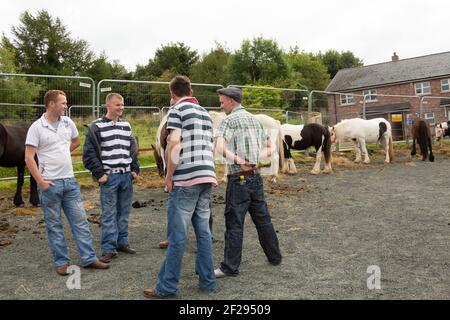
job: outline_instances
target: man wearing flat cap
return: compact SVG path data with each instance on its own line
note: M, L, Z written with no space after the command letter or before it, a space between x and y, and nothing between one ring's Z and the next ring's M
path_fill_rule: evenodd
M216 150L227 159L228 179L226 194L225 221L226 226L225 237L224 259L215 271L216 278L238 275L241 261L245 215L249 212L257 230L260 244L270 264L279 265L282 259L277 236L273 226L264 195L263 180L259 172L258 165L260 154L265 153L269 154L272 147L271 140L264 131L261 124L241 105L242 97L242 90L233 86L217 90L219 96L221 109L228 115L221 123L215 133L216 145Z

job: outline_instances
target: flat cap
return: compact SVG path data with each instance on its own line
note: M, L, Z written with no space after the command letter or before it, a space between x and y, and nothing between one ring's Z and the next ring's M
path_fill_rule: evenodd
M240 103L242 100L242 92L240 88L234 87L228 87L226 88L218 89L217 92L218 93L222 95L224 95L231 98L236 101Z

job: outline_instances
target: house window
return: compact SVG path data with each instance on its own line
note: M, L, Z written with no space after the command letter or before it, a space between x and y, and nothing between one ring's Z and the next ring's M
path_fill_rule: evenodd
M428 120L429 124L432 126L436 125L435 124L434 112L428 112L430 113L425 113L424 115L424 119Z
M354 96L352 95L341 95L341 105L346 105L353 104L354 102Z
M450 81L449 81L450 79L445 79L441 80L441 91L444 92L450 91Z
M429 81L425 82L415 83L415 94L418 95L430 94L431 93L431 89L430 82Z
M366 102L375 101L377 101L377 90L375 89L371 89L369 90L365 90L364 89L363 94L366 98Z

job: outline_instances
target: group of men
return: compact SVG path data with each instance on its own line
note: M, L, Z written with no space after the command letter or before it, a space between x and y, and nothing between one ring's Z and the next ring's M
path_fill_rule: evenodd
M270 155L273 146L261 125L241 104L243 94L239 88L231 87L218 90L221 109L228 115L214 132L208 111L193 96L190 80L184 76L176 76L169 83L171 97L167 123L168 136L165 157L166 170L165 184L168 191L167 228L168 247L165 259L161 265L156 286L144 290L144 295L149 298L162 298L175 297L177 293L183 256L190 222L193 226L197 243L197 253L195 269L199 279L199 289L205 292L213 292L217 289L216 278L238 275L241 261L245 215L249 212L257 230L260 244L270 264L279 265L282 259L277 236L271 220L264 194L263 181L258 168L258 161L262 154ZM133 181L139 173L139 162L137 156L137 145L129 123L121 119L124 109L124 98L116 93L110 93L106 98L107 114L90 124L83 148L83 163L100 185L101 220L101 257L97 259L92 243L92 237L83 207L80 190L72 169L71 152L80 145L78 130L72 120L64 115L67 105L66 93L58 90L49 90L44 97L46 112L30 127L26 141L26 163L38 185L48 238L57 273L65 276L70 263L61 217L61 208L68 219L83 267L99 269L106 269L119 252L135 255L136 251L129 245L128 224L133 192ZM214 269L210 226L212 186L217 185L214 163L214 149L226 158L228 169L228 181L226 191L224 257L219 267Z

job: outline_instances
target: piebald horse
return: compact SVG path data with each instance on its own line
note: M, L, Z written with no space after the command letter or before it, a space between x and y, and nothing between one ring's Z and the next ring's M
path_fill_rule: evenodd
M429 161L432 162L434 161L434 156L432 150L431 131L428 122L424 120L416 117L413 121L412 128L413 142L412 147L411 156L415 156L417 152L416 151L416 139L420 147L422 157L422 161L426 160L428 156L428 148L429 150Z
M264 114L257 114L253 115L261 124L263 128L267 134L270 138L273 146L272 151L270 158L261 157L260 162L263 164L270 163L270 168L262 167L260 172L264 175L271 175L271 182L276 182L280 168L282 165L282 161L284 158L284 153L283 146L281 125L279 121L274 119L271 117ZM210 115L213 122L213 128L217 129L222 121L226 116L225 112L221 112L209 111ZM221 179L225 182L227 179L227 170L225 165L224 177ZM221 155L216 155L216 157L221 157Z
M448 122L443 122L435 126L435 138L437 142L438 142L446 136L449 136L450 138L450 121L446 121Z
M331 142L342 141L345 139L351 139L355 146L356 157L355 162L361 162L361 153L364 154L364 163L370 163L370 161L365 143L375 143L380 142L384 147L386 156L385 157L385 162L387 163L392 162L394 157L391 126L385 118L378 118L367 120L359 118L354 118L352 119L346 119L337 124L330 129L331 135Z
M331 160L331 137L328 128L319 124L311 123L312 124L298 125L285 124L281 125L284 143L283 142L284 150L284 160L282 170L283 172L292 174L297 172L293 159L290 152L291 149L300 150L305 150L314 145L316 152L316 161L314 167L311 172L311 174L319 174L322 154L323 153L325 160L325 165L323 173L332 173Z

